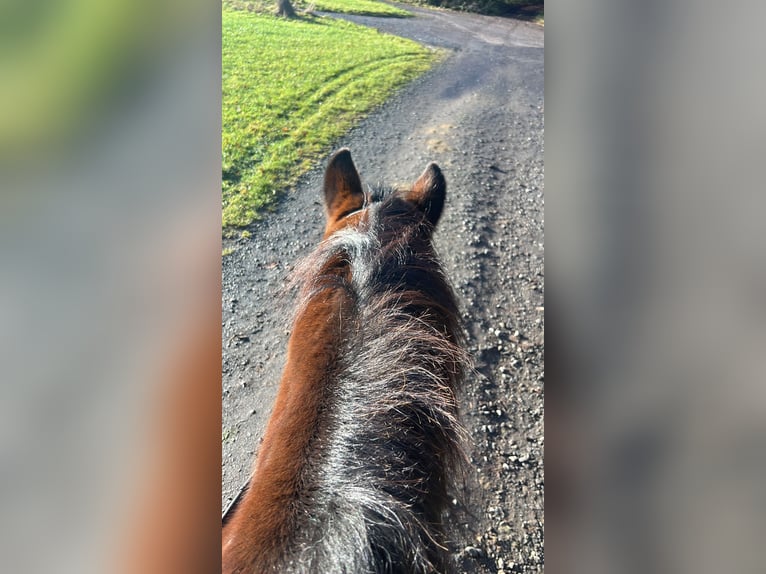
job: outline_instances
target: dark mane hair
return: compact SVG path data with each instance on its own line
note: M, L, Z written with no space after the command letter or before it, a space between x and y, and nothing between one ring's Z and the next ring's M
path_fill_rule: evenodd
M340 302L314 326L335 322L333 344L308 345L304 350L308 365L317 352L326 354L311 431L303 450L289 504L289 516L270 544L260 546L256 570L243 569L234 571L329 573L440 573L450 569L440 524L452 478L460 474L463 431L457 417L456 392L468 363L456 299L436 257L431 239L435 223L398 191L366 193L361 221L331 233L296 270L293 280L298 296L292 338L307 318L315 321L317 306ZM293 356L300 365L302 356Z

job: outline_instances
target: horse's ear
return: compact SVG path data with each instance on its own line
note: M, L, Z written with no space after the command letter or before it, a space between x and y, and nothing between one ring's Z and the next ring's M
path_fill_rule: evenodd
M413 203L423 212L430 223L434 226L437 224L443 209L446 195L446 181L439 167L434 163L430 163L421 176L417 179L408 195L407 199Z
M341 148L330 158L324 177L324 189L325 207L328 223L336 221L350 212L360 209L364 202L364 197L360 177L352 160L350 152L347 148Z

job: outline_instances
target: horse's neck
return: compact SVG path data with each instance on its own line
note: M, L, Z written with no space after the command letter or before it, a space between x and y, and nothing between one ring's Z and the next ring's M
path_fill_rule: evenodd
M319 415L326 394L327 376L336 360L343 327L343 308L350 309L349 297L341 290L326 290L313 298L294 324L288 347L287 359L274 408L263 438L253 476L246 494L232 522L232 531L243 530L242 534L258 545L259 540L266 544L273 544L275 531L288 536L300 494L300 486L306 481L303 472L313 450L310 442L318 433L321 422Z

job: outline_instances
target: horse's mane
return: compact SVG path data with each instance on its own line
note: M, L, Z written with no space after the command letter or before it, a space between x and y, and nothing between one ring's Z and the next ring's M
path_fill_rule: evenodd
M455 295L436 258L430 238L432 230L420 212L393 192L377 191L369 197L367 217L358 227L342 229L324 241L296 270L292 281L298 292L297 320L310 311L312 301L327 290L342 290L353 305L337 319L343 323L337 358L323 382L327 389L311 453L303 477L300 524L290 547L295 551L279 565L287 571L336 572L441 572L448 568L438 523L447 504L450 480L456 476L463 457L461 447L463 431L457 419L456 391L468 360L463 348L463 337Z

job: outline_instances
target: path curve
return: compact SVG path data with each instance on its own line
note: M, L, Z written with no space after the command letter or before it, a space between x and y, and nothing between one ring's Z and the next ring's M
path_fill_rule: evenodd
M450 51L447 60L408 86L341 139L335 147L349 146L362 177L370 184L411 182L431 160L442 167L448 183L447 207L436 234L436 245L462 302L477 373L468 380L461 398L461 409L473 443L471 452L472 470L449 521L459 571L478 573L543 572L543 399L544 395L543 136L543 28L516 20L408 7L417 17L403 20L345 15L341 17ZM294 262L314 248L322 234L321 180L326 158L281 199L276 212L250 228L251 238L226 243L236 251L223 261L223 507L234 496L247 477L276 392L286 347L289 301L277 297Z

